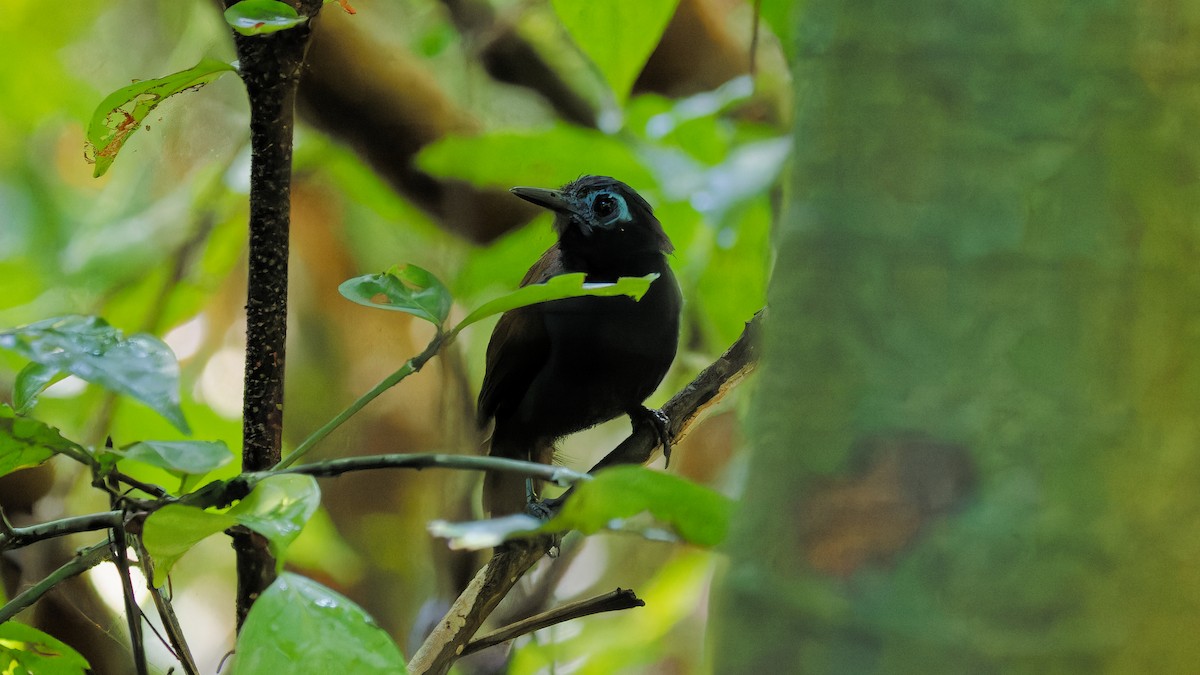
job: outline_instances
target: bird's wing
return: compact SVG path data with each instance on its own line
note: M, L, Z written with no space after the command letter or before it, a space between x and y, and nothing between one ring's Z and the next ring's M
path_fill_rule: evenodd
M512 310L504 314L495 326L487 348L485 376L478 400L477 412L479 424L486 424L506 400L517 404L548 358L550 343L540 306L534 305ZM526 274L520 286L543 282L563 271L558 247L551 247Z

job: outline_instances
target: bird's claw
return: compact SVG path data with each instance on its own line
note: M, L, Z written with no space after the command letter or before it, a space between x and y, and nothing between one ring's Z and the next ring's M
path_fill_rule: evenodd
M660 409L655 409L646 407L642 407L643 417L649 421L654 428L659 443L661 444L665 461L665 466L669 466L669 463L672 450L672 438L670 430L670 421L667 415Z
M535 499L527 502L525 510L527 514L541 521L548 521L556 515L557 509L557 501L552 499L548 500Z
M526 501L525 512L530 515L542 521L547 521L551 519L556 515L561 503L561 498L556 498L542 499L537 495L532 478L527 478L526 485Z

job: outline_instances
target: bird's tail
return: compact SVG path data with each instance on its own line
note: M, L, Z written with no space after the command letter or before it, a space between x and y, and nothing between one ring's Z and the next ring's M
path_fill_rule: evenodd
M527 502L527 482L525 476L515 473L487 472L483 488L483 507L493 518L525 511ZM542 440L529 441L510 434L503 433L498 427L492 435L490 456L536 461L544 463L551 463L554 451L552 442ZM536 489L538 480L533 482Z

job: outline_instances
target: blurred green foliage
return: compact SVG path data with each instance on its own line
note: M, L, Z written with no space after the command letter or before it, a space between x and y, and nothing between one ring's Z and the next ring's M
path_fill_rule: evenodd
M127 475L174 490L193 490L204 468L204 480L228 478L239 470L211 453L202 468L171 460L171 443L201 439L240 449L239 399L248 153L244 91L230 76L147 110L110 173L95 180L83 157L87 122L108 93L191 68L200 58L233 61L229 27L212 3L139 0L61 4L14 0L5 5L0 41L23 62L0 77L0 167L0 330L63 315L99 316L124 334L148 333L163 339L179 359L178 399L155 399L191 426L190 437L154 410L57 372L27 371L21 391L40 393L32 412L93 452L111 438ZM603 131L566 126L535 95L491 81L438 2L363 2L352 20L387 50L414 52L451 100L476 118L479 134L446 137L422 151L417 164L433 174L491 187L563 185L583 173L613 174L648 197L677 247L672 263L688 298L681 357L664 391L685 381L737 336L744 321L762 306L770 259L771 191L790 146L780 129L754 110L764 101L748 78L681 100L628 90L675 2L627 3L606 19L637 28L603 44L583 6L494 4L567 80L602 111ZM445 281L454 300L448 321L516 287L525 270L554 239L544 216L482 248L456 238L396 193L352 152L303 123L297 126L291 340L286 443L295 443L419 348L426 336L408 323L367 318L335 292L345 278L411 261ZM424 523L458 508L461 489L425 474L409 479L388 474L340 491L337 482L322 485L326 502L304 532L275 533L295 542L289 563L354 597L395 636L407 631L418 605L451 585L440 543L429 544ZM480 377L488 325L466 329L438 369L407 382L321 448L326 456L371 451L474 450L459 398L471 398ZM629 663L650 671L665 657L700 668L698 614L711 566L710 555L657 543L635 565L617 564L624 586L642 581L657 605L569 647L598 658L592 669L606 668L604 641L638 645ZM234 577L228 552L201 545L169 571L178 595L205 595L207 610L195 612L200 631L220 636L225 628L202 617L233 610L220 604ZM197 541L238 521L234 513L162 510L147 525L146 543L166 555L157 580ZM109 508L85 472L60 461L58 493L68 515ZM312 491L286 492L269 503L297 509L297 524L313 515ZM26 360L0 349L0 391L11 391ZM601 448L624 431L602 428L585 442ZM673 632L690 648L667 648L649 636ZM630 541L615 536L596 547L621 551ZM748 38L750 2L738 9Z
M568 0L551 0L558 18L577 46L585 53L600 72L619 103L624 103L633 84L675 10L678 0L616 0L604 3L572 2Z

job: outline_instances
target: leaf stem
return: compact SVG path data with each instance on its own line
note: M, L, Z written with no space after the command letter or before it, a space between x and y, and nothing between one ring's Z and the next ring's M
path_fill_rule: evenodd
M369 391L358 398L345 409L308 437L291 453L272 468L276 470L286 469L304 456L317 444L373 400L408 376L420 370L441 348L447 340L447 335L439 330L438 334L432 339L421 353L405 362L403 366L385 378Z

